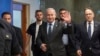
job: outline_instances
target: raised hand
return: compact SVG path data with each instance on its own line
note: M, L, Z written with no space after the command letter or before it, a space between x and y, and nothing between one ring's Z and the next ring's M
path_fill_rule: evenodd
M63 17L63 20L68 23L71 23L71 17L70 12L64 14L67 15Z

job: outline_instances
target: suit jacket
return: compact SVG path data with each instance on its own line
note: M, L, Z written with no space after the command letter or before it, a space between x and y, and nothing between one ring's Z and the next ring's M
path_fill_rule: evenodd
M75 38L76 34L77 30L76 32L78 26L77 25L76 23L72 22L72 26L71 31L73 31L69 34L68 35L68 43L67 48L66 52L67 50L69 54L75 53L76 49L75 42Z
M37 43L39 46L40 47L42 43L43 43L47 44L47 49L48 49L46 53L47 55L48 56L49 52L50 54L51 52L52 56L66 56L66 52L62 41L62 37L63 33L71 33L69 32L70 30L70 27L72 26L67 26L67 30L66 27L63 27L65 26L57 21L55 21L52 33L50 34L52 35L50 39L48 39L47 34L47 23L46 23L42 25L41 26L39 30L39 33L37 39ZM68 30L68 29L69 29L69 30Z
M72 55L70 54L75 53L76 49L75 42L75 36L77 27L78 27L76 23L72 21L71 23L72 27L69 29L71 29L70 32L71 30L70 34L66 34L68 35L68 45L64 47L68 48L67 49L66 52L67 50L68 54ZM58 21L62 23L63 21L62 20Z
M31 35L32 35L32 48L31 46L32 50L33 50L35 43L34 45L35 40L35 36L36 26L36 22L34 23L32 23L27 30L27 33ZM44 24L44 22L41 23Z
M100 28L99 27L100 23L95 21L94 22L94 31L92 36L91 39L90 39L88 35L86 26L86 22L80 24L78 30L76 38L77 40L76 41L76 45L77 49L81 49L83 53L83 55L85 55L89 52L87 51L91 51L93 55L94 54L100 54L100 29L99 31ZM88 55L87 54L87 56L88 56Z

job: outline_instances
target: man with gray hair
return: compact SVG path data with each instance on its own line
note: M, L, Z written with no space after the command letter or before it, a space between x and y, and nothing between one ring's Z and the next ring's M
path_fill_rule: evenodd
M67 23L68 21L69 18L64 19L65 23L65 24L64 24L61 23L55 20L56 18L56 13L55 9L51 8L49 8L46 10L46 14L47 22L46 23L40 26L39 32L37 38L37 43L40 48L41 48L42 52L42 56L66 56L66 52L62 41L62 37L63 33L69 34L71 31L70 32L71 27L71 23L68 23ZM66 26L66 23L68 24Z

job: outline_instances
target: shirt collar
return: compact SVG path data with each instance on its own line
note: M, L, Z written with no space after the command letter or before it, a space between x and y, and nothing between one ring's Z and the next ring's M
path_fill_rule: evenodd
M55 19L51 24L54 25L55 21ZM48 22L47 24L49 25L50 23Z
M93 24L95 22L93 20L89 23ZM87 23L88 24L89 24L88 20Z

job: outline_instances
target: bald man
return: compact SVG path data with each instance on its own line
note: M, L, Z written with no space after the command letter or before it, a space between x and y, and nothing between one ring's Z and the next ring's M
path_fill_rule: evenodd
M67 23L69 18L64 19L65 23L63 24L64 23L60 23L55 20L56 18L56 13L55 9L51 8L49 8L46 10L46 14L47 22L46 23L40 26L39 32L37 38L37 43L40 48L41 48L42 52L42 56L66 56L66 52L62 41L62 37L63 33L69 34L70 33L71 25L70 23L66 25L66 23Z

